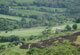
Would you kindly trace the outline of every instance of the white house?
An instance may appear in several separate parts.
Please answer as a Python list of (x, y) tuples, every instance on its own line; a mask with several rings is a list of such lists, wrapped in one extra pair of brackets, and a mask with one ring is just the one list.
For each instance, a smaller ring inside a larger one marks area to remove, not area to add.
[(57, 28), (56, 29), (57, 32), (61, 32), (62, 30), (63, 29), (59, 27)]

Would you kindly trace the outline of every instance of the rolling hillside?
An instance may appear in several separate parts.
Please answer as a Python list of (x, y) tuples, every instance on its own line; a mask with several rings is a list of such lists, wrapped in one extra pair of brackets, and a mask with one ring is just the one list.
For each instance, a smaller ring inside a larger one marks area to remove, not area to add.
[[(0, 0), (0, 55), (80, 55), (80, 0)], [(39, 48), (41, 49), (38, 49)]]
[[(64, 24), (64, 21), (66, 23), (70, 23), (74, 21), (76, 19), (74, 17), (70, 17), (71, 13), (70, 15), (68, 14), (67, 16), (67, 11), (69, 14), (68, 9), (69, 7), (73, 7), (71, 6), (66, 5), (69, 3), (69, 4), (73, 4), (71, 3), (75, 1), (74, 0), (72, 1), (67, 1), (59, 0), (61, 1), (53, 0), (48, 1), (48, 0), (47, 1), (45, 0), (41, 1), (43, 0), (39, 1), (40, 0), (22, 0), (24, 1), (18, 0), (1, 0), (0, 3), (1, 13), (0, 11), (1, 15), (1, 19), (2, 18), (5, 18), (4, 16), (2, 17), (2, 13), (3, 14), (8, 16), (6, 18), (10, 18), (9, 15), (10, 16), (13, 16), (13, 18), (11, 17), (12, 18), (11, 19), (19, 20), (20, 18), (24, 18), (27, 20), (32, 20), (28, 22), (27, 21), (25, 22), (28, 23), (28, 24), (28, 26), (26, 23), (26, 25), (28, 28), (29, 26), (30, 25), (32, 27), (37, 26), (52, 26), (57, 25)], [(17, 17), (21, 17), (19, 18), (15, 18)], [(16, 17), (14, 18), (15, 15)], [(29, 23), (33, 23), (31, 24), (30, 24)], [(53, 5), (52, 3), (53, 1)], [(75, 2), (74, 4), (76, 4)]]

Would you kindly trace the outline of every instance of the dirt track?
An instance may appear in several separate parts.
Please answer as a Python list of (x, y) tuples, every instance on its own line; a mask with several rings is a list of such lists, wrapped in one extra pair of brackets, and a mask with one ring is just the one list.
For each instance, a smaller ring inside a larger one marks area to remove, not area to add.
[(46, 40), (40, 41), (36, 43), (28, 43), (21, 46), (19, 47), (22, 49), (29, 49), (34, 47), (42, 49), (52, 45), (56, 45), (55, 44), (56, 41), (61, 42), (64, 40), (68, 40), (72, 42), (75, 41), (76, 41), (78, 35), (79, 37), (80, 33), (80, 32), (75, 32), (77, 33), (74, 33), (70, 35), (62, 36), (55, 38), (48, 39)]

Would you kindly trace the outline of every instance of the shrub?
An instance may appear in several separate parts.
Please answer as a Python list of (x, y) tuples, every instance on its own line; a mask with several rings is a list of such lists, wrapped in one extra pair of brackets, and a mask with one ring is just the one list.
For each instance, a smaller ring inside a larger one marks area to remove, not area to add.
[(71, 27), (68, 25), (65, 27), (67, 31), (71, 31)]
[(77, 24), (73, 24), (72, 28), (75, 30), (77, 29)]

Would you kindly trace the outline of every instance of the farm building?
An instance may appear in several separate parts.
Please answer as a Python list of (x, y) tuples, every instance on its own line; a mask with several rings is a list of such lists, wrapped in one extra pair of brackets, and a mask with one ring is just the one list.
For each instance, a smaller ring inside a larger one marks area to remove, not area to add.
[(62, 28), (58, 27), (57, 29), (56, 27), (56, 32), (61, 32), (62, 30)]

